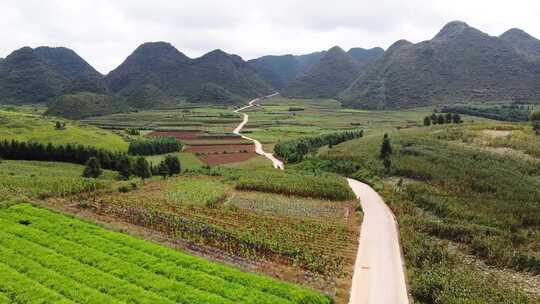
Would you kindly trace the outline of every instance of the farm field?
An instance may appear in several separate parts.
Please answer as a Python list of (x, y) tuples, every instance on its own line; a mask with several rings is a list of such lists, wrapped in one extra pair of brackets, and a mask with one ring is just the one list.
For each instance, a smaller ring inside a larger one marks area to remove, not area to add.
[[(42, 143), (69, 144), (67, 143), (87, 145), (114, 151), (127, 151), (128, 144), (119, 136), (108, 131), (73, 121), (67, 121), (60, 119), (49, 118), (37, 115), (20, 112), (8, 111), (0, 110), (0, 140), (32, 141)], [(66, 128), (60, 130), (55, 128), (56, 121), (66, 122)]]
[[(326, 199), (344, 194), (334, 192), (335, 178), (320, 179), (321, 188), (328, 191), (308, 193), (308, 182), (302, 191), (300, 184), (294, 186), (291, 182), (301, 175), (270, 170), (252, 184), (245, 184), (246, 177), (255, 175), (247, 171), (233, 169), (212, 169), (187, 173), (181, 176), (164, 180), (156, 178), (139, 185), (128, 191), (101, 191), (62, 198), (49, 198), (45, 205), (61, 210), (83, 214), (91, 219), (97, 218), (106, 222), (123, 222), (147, 229), (167, 241), (203, 254), (210, 254), (214, 259), (227, 261), (229, 255), (240, 265), (249, 265), (248, 269), (268, 274), (283, 280), (309, 286), (335, 296), (336, 303), (346, 303), (356, 249), (360, 216), (356, 211), (358, 204), (347, 191), (344, 197), (337, 199)], [(284, 195), (286, 187), (292, 187), (291, 192), (310, 197)], [(85, 207), (74, 207), (73, 202), (86, 202)], [(261, 187), (261, 180), (276, 187)], [(348, 190), (343, 179), (343, 190)], [(290, 181), (279, 185), (280, 180)], [(245, 191), (246, 187), (251, 187), (252, 191)]]
[(60, 197), (78, 193), (110, 188), (113, 180), (117, 177), (117, 173), (106, 170), (102, 176), (98, 179), (89, 179), (81, 177), (84, 166), (75, 164), (51, 162), (27, 161), (0, 160), (0, 202), (8, 197), (27, 198), (45, 198), (51, 196)]
[(251, 303), (331, 303), (330, 298), (309, 290), (268, 278), (243, 272), (154, 244), (115, 232), (60, 214), (26, 204), (17, 204), (0, 210), (0, 222), (3, 228), (0, 234), (0, 251), (3, 258), (0, 262), (1, 275), (0, 290), (3, 299), (17, 303), (35, 302), (80, 303)]
[(104, 128), (119, 129), (129, 128), (174, 130), (196, 130), (206, 132), (215, 132), (219, 133), (230, 132), (240, 120), (240, 116), (233, 113), (231, 109), (224, 107), (223, 108), (202, 106), (195, 105), (182, 108), (154, 110), (143, 110), (134, 112), (108, 115), (84, 119), (83, 122)]
[[(378, 178), (384, 182), (382, 194), (398, 218), (412, 296), (422, 303), (445, 303), (455, 298), (486, 303), (537, 303), (540, 298), (540, 246), (538, 215), (540, 211), (540, 159), (534, 157), (535, 149), (530, 149), (528, 144), (536, 141), (530, 126), (524, 124), (477, 123), (447, 126), (436, 126), (391, 132), (390, 137), (394, 151), (391, 157), (391, 166), (388, 172), (378, 158), (382, 136), (370, 136), (338, 145), (330, 149), (326, 148), (319, 151), (319, 158), (348, 161), (362, 169), (349, 175), (369, 183)], [(495, 147), (506, 147), (504, 155)], [(512, 132), (500, 134), (500, 130)]]

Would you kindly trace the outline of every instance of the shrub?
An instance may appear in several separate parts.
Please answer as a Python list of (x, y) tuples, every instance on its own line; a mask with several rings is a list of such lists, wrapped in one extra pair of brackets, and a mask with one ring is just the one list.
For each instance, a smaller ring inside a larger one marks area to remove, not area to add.
[(152, 155), (169, 153), (181, 151), (182, 145), (176, 138), (168, 137), (159, 137), (157, 138), (151, 138), (133, 141), (129, 143), (128, 153), (132, 155)]
[(82, 175), (84, 177), (91, 178), (95, 178), (99, 177), (102, 173), (104, 171), (102, 171), (100, 163), (98, 159), (94, 157), (90, 157), (86, 163), (85, 168)]
[(275, 154), (286, 162), (289, 163), (296, 163), (302, 161), (305, 155), (321, 147), (328, 145), (332, 146), (353, 139), (363, 137), (363, 130), (358, 131), (348, 131), (328, 134), (312, 137), (307, 137), (291, 140), (280, 142), (275, 145), (274, 150)]

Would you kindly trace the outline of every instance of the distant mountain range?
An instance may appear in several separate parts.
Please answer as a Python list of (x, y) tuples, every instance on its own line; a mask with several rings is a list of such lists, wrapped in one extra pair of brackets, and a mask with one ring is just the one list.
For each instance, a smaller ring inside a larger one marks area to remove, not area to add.
[(50, 113), (74, 118), (124, 111), (131, 108), (146, 109), (185, 102), (229, 105), (243, 103), (248, 99), (278, 91), (285, 96), (299, 98), (336, 98), (349, 107), (380, 109), (409, 107), (458, 102), (489, 101), (540, 102), (540, 41), (519, 29), (512, 29), (498, 37), (490, 36), (457, 20), (446, 25), (433, 39), (415, 44), (401, 39), (385, 51), (380, 48), (366, 49), (354, 48), (346, 52), (339, 47), (304, 55), (266, 56), (248, 61), (220, 50), (213, 51), (199, 58), (191, 59), (166, 42), (146, 43), (140, 46), (119, 66), (107, 75), (101, 75), (71, 49), (42, 47), (33, 49), (26, 47), (15, 51), (4, 59), (0, 59), (0, 103), (50, 103)]
[(499, 37), (492, 37), (457, 20), (446, 25), (433, 39), (415, 44), (403, 40), (397, 42), (388, 49), (383, 56), (372, 65), (342, 93), (337, 97), (348, 106), (379, 109), (421, 106), (445, 103), (479, 101), (497, 101), (540, 102), (540, 62), (538, 56), (539, 41), (519, 30), (512, 30)]

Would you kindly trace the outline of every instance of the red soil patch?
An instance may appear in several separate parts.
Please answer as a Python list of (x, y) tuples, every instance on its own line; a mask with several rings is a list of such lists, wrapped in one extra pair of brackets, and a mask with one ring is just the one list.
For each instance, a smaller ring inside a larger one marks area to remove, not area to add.
[(206, 145), (190, 146), (186, 148), (186, 152), (195, 153), (201, 161), (208, 165), (215, 165), (247, 161), (247, 160), (258, 155), (255, 152), (255, 146), (251, 144), (235, 145)]
[(232, 153), (239, 153), (242, 151), (255, 152), (255, 147), (253, 144), (231, 145), (224, 144), (222, 145), (202, 145), (190, 146), (186, 148), (186, 152), (197, 153), (208, 154), (212, 154), (216, 152), (223, 153), (223, 152)]
[(239, 153), (219, 154), (215, 154), (201, 155), (197, 156), (201, 161), (208, 165), (215, 165), (240, 162), (246, 161), (258, 155), (250, 152), (251, 153)]
[(199, 138), (202, 134), (202, 132), (190, 131), (154, 131), (148, 134), (147, 135), (147, 136), (158, 137), (173, 137), (182, 140), (188, 140), (199, 139)]

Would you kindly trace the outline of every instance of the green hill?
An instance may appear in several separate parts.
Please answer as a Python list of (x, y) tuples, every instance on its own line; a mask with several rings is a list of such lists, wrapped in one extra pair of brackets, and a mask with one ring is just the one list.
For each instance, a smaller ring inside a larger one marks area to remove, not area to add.
[(306, 72), (298, 77), (287, 86), (282, 93), (288, 97), (311, 98), (330, 98), (334, 97), (340, 92), (349, 86), (359, 75), (361, 71), (361, 65), (347, 53), (338, 47), (334, 47), (325, 53), (323, 57), (318, 63), (313, 66)]
[[(221, 87), (234, 95), (248, 98), (268, 94), (273, 91), (270, 86), (255, 73), (254, 69), (238, 56), (228, 54), (220, 50), (213, 51), (199, 58), (191, 59), (180, 52), (169, 43), (162, 42), (146, 43), (135, 50), (121, 65), (106, 76), (106, 82), (113, 92), (132, 98), (136, 98), (138, 102), (147, 105), (153, 103), (143, 94), (135, 94), (140, 86), (152, 86), (160, 90), (169, 100), (181, 97), (198, 99), (206, 84), (211, 83)], [(209, 103), (215, 102), (212, 100), (205, 100)], [(242, 101), (236, 98), (236, 102)]]
[(7, 103), (32, 103), (47, 102), (63, 94), (81, 91), (89, 91), (102, 93), (106, 91), (101, 75), (73, 51), (65, 48), (54, 48), (42, 47), (34, 49), (26, 47), (15, 51), (0, 62), (0, 102)]
[(126, 111), (128, 108), (121, 99), (107, 95), (85, 92), (81, 92), (79, 93), (62, 95), (52, 102), (45, 113), (47, 115), (64, 117), (70, 119), (79, 119), (88, 117), (106, 115)]
[(54, 127), (58, 119), (17, 112), (5, 111), (0, 110), (0, 140), (32, 141), (42, 143), (67, 144), (69, 143), (87, 145), (114, 151), (127, 151), (128, 145), (121, 137), (111, 132), (75, 122), (59, 120), (67, 123), (64, 129), (58, 129)]

